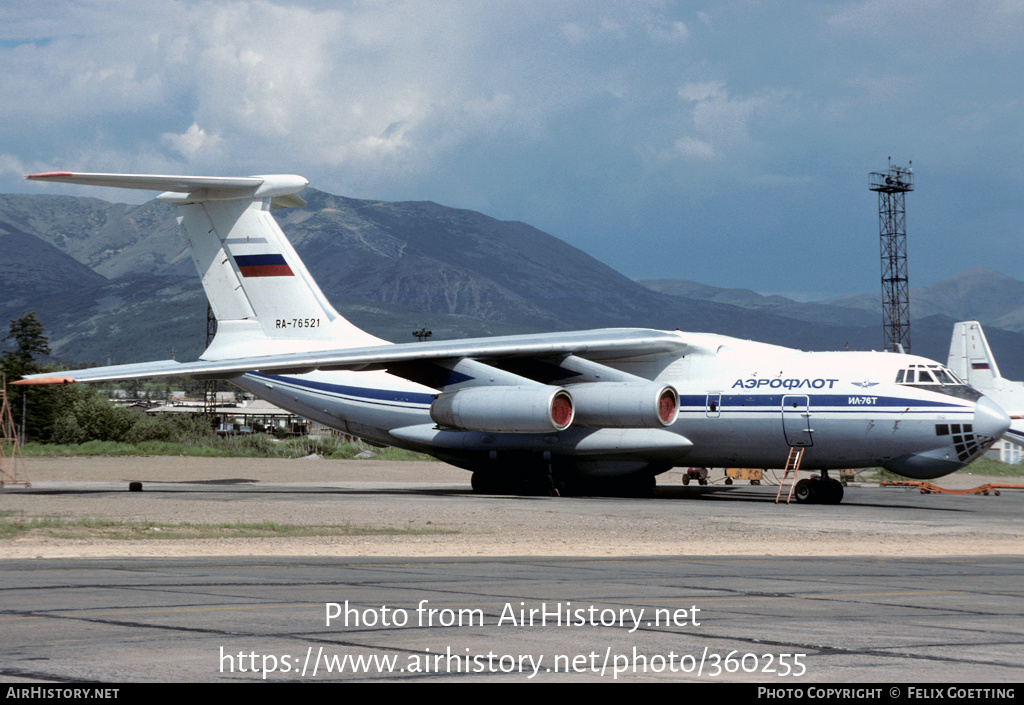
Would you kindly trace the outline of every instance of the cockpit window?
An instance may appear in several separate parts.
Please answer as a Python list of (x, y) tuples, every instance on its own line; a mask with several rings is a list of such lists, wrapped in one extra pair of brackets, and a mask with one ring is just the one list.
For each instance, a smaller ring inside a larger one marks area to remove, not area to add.
[(912, 364), (906, 368), (898, 371), (896, 377), (896, 383), (937, 392), (975, 401), (982, 395), (966, 384), (948, 369), (938, 364)]

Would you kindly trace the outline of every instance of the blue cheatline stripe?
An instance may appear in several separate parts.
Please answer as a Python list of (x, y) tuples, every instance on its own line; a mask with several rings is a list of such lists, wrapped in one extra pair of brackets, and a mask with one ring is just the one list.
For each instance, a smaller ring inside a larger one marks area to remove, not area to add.
[(402, 403), (428, 406), (435, 400), (435, 395), (423, 393), (397, 390), (389, 390), (334, 384), (310, 380), (300, 380), (295, 378), (252, 372), (249, 375), (265, 380), (327, 394), (349, 397), (365, 402), (395, 406)]
[[(722, 395), (719, 408), (724, 411), (781, 411), (783, 397), (808, 397), (811, 411), (867, 411), (881, 407), (890, 412), (898, 408), (921, 408), (971, 411), (974, 407), (948, 402), (856, 394), (832, 394), (822, 395), (790, 393), (786, 394), (758, 395), (745, 394), (739, 395)], [(680, 397), (680, 405), (682, 409), (692, 408), (702, 410), (706, 408), (708, 395), (685, 395)], [(875, 401), (870, 404), (849, 404), (850, 398), (861, 399), (871, 396)]]
[[(748, 395), (723, 395), (719, 410), (723, 412), (768, 413), (776, 414), (782, 412), (782, 396), (810, 396), (810, 411), (821, 413), (847, 413), (868, 414), (910, 407), (910, 413), (926, 413), (936, 409), (967, 412), (973, 411), (971, 407), (943, 402), (892, 397), (878, 397), (875, 403), (868, 405), (848, 405), (849, 397), (858, 395)], [(411, 404), (429, 406), (436, 398), (435, 394), (344, 385), (252, 372), (250, 376), (282, 384), (327, 394), (348, 397), (366, 402), (394, 406), (398, 404)], [(707, 394), (680, 396), (680, 412), (706, 412)]]

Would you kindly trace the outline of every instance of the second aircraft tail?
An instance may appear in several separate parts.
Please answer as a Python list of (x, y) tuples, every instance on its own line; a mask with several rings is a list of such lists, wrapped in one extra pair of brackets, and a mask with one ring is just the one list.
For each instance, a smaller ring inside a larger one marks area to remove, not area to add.
[(949, 352), (948, 367), (969, 385), (989, 397), (1011, 417), (1011, 427), (1002, 438), (1024, 447), (1024, 383), (1005, 379), (1001, 375), (980, 323), (975, 320), (955, 323)]
[(1001, 377), (999, 370), (980, 324), (975, 320), (955, 323), (951, 342), (947, 366), (965, 382), (982, 391), (992, 387), (994, 380)]

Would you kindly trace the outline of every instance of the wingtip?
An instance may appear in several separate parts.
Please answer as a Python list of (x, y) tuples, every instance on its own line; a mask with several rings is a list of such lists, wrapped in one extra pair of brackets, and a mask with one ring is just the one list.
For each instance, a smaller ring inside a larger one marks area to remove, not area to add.
[(41, 179), (61, 177), (68, 177), (74, 174), (71, 172), (46, 172), (44, 173), (30, 174), (25, 176), (26, 179)]
[(66, 384), (78, 382), (75, 378), (65, 376), (49, 376), (19, 380), (9, 383), (13, 385), (43, 385)]

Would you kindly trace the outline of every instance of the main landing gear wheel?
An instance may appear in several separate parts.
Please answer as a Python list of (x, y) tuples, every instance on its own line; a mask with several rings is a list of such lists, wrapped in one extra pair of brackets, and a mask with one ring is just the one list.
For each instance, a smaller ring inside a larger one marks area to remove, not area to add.
[(816, 476), (798, 481), (793, 490), (793, 495), (799, 503), (839, 504), (842, 500), (844, 495), (844, 489), (840, 481), (831, 478), (823, 479)]
[(475, 494), (498, 494), (502, 492), (501, 484), (494, 475), (482, 473), (477, 471), (472, 473), (471, 478), (471, 486)]
[(524, 496), (559, 496), (551, 475), (546, 473), (534, 473), (526, 476), (523, 480), (523, 485), (519, 493)]
[(622, 495), (628, 497), (635, 497), (640, 498), (653, 496), (656, 488), (656, 480), (654, 476), (641, 476), (626, 478), (622, 481)]
[(803, 479), (798, 481), (793, 490), (793, 495), (797, 502), (807, 504), (816, 502), (817, 496), (817, 480)]
[(844, 489), (842, 483), (838, 480), (829, 478), (819, 481), (819, 502), (825, 504), (838, 504), (842, 501), (844, 494)]

